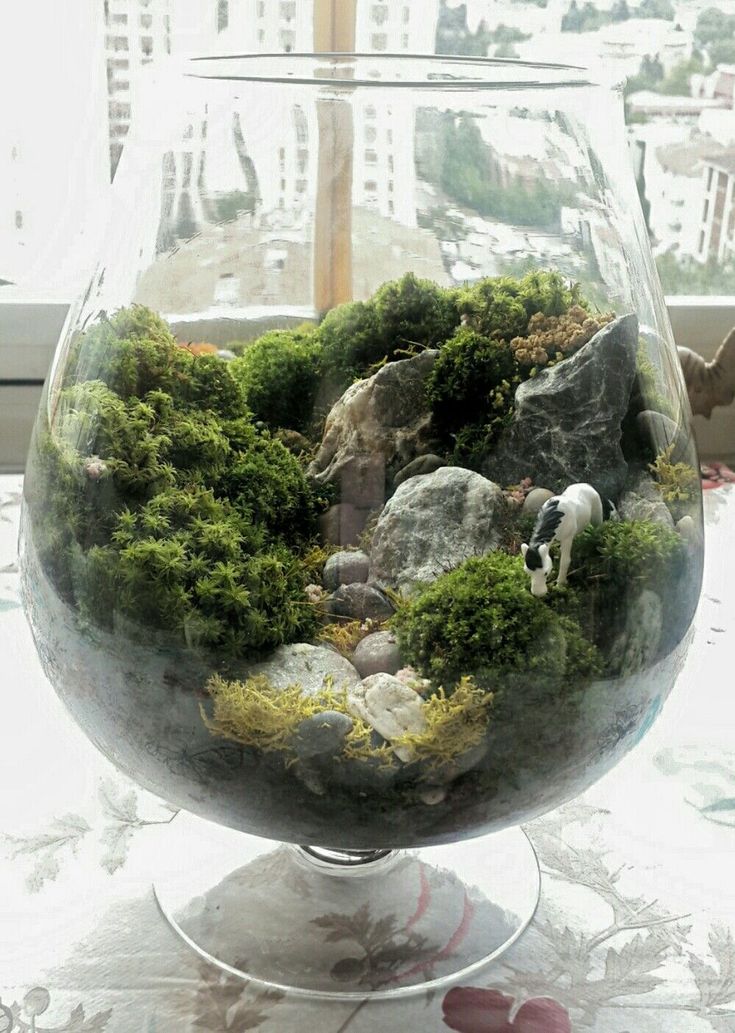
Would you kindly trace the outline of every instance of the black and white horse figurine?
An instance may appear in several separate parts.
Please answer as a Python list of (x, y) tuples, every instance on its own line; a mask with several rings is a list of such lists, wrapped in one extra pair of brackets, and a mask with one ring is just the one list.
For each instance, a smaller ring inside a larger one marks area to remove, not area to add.
[(548, 591), (546, 582), (553, 565), (549, 550), (553, 541), (560, 541), (560, 559), (557, 585), (563, 587), (566, 583), (574, 537), (591, 524), (600, 525), (607, 516), (616, 512), (611, 502), (605, 505), (595, 488), (585, 482), (569, 485), (562, 494), (548, 499), (540, 509), (529, 543), (521, 546), (525, 571), (531, 578), (531, 591), (534, 596), (543, 597)]

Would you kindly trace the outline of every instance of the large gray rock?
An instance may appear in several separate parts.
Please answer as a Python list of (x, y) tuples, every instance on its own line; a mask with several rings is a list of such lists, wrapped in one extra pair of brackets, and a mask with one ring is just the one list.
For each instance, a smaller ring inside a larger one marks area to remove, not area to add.
[[(365, 679), (347, 693), (348, 708), (353, 715), (361, 718), (389, 743), (407, 733), (415, 734), (423, 732), (426, 727), (422, 698), (405, 684), (389, 674), (379, 673)], [(400, 760), (409, 763), (413, 757), (409, 748), (398, 746), (393, 751)]]
[(370, 580), (408, 592), (420, 584), (429, 582), (473, 555), (481, 555), (496, 548), (499, 543), (499, 518), (506, 507), (501, 488), (477, 473), (458, 467), (443, 467), (435, 472), (411, 479), (401, 484), (382, 512), (374, 533), (371, 554)]
[(327, 612), (334, 616), (363, 621), (367, 620), (382, 621), (393, 615), (394, 608), (383, 592), (373, 585), (361, 583), (342, 585), (325, 601)]
[(368, 635), (359, 642), (352, 657), (352, 662), (363, 678), (379, 673), (386, 673), (394, 675), (402, 668), (401, 654), (393, 633), (388, 631), (380, 631)]
[(640, 471), (626, 481), (625, 489), (620, 499), (618, 508), (621, 518), (625, 520), (645, 520), (659, 523), (673, 530), (674, 522), (670, 511), (663, 501), (660, 493), (657, 489), (653, 480), (645, 471)]
[(306, 695), (312, 696), (330, 684), (335, 690), (350, 689), (358, 684), (361, 679), (353, 665), (337, 652), (329, 648), (302, 643), (281, 646), (265, 661), (252, 666), (247, 671), (247, 677), (264, 675), (275, 688), (284, 688), (294, 684), (299, 684)]
[(329, 484), (338, 486), (341, 501), (364, 513), (382, 507), (395, 474), (418, 456), (431, 451), (434, 439), (431, 429), (431, 418), (425, 396), (425, 382), (436, 360), (437, 351), (428, 350), (412, 358), (387, 364), (375, 374), (350, 386), (335, 404), (327, 417), (322, 443), (309, 469), (309, 476), (319, 484)]
[(572, 482), (590, 482), (607, 496), (618, 496), (628, 470), (621, 447), (621, 423), (627, 412), (635, 378), (638, 343), (638, 319), (632, 314), (617, 319), (604, 327), (578, 352), (521, 384), (516, 392), (514, 420), (503, 435), (493, 456), (489, 457), (483, 472), (501, 484), (517, 483), (524, 476), (559, 493)]
[(357, 550), (355, 551), (342, 551), (332, 554), (326, 562), (323, 573), (323, 583), (328, 590), (333, 591), (341, 585), (358, 583), (367, 581), (370, 561), (366, 553)]

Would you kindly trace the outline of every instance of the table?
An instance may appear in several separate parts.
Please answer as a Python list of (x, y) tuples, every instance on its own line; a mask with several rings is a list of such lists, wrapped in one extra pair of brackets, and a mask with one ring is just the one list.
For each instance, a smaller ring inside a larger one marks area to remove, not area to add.
[(721, 484), (705, 492), (707, 558), (704, 589), (694, 641), (683, 673), (655, 728), (621, 764), (582, 797), (527, 826), (544, 871), (541, 905), (530, 928), (504, 957), (459, 988), (405, 1000), (367, 1002), (312, 1002), (245, 984), (209, 966), (181, 943), (159, 914), (151, 890), (151, 871), (176, 812), (124, 778), (96, 751), (68, 717), (41, 672), (19, 602), (16, 545), (22, 479), (0, 476), (0, 641), (2, 708), (0, 783), (0, 1033), (187, 1033), (241, 1033), (248, 1030), (320, 1033), (459, 1030), (468, 1033), (735, 1033), (735, 650), (735, 485)]

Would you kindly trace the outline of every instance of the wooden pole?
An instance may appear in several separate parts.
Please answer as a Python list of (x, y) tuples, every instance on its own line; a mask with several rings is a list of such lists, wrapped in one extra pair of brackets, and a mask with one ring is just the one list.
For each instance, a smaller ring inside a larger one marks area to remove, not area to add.
[[(331, 308), (352, 299), (352, 189), (353, 167), (352, 155), (353, 127), (352, 107), (349, 102), (330, 99), (317, 101), (318, 147), (317, 184), (314, 232), (314, 306), (321, 316)], [(356, 34), (356, 0), (315, 0), (314, 15), (314, 52), (354, 53)]]

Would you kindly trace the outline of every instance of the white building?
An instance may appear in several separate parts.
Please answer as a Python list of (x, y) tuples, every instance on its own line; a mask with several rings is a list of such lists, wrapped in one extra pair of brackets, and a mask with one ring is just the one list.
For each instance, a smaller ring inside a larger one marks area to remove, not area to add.
[(356, 20), (356, 52), (399, 54), (403, 53), (434, 54), (439, 10), (439, 3), (412, 3), (408, 0), (390, 0), (386, 2), (372, 2), (368, 0), (358, 0)]
[(108, 92), (109, 145), (111, 176), (114, 176), (122, 151), (124, 139), (130, 127), (136, 79), (141, 68), (171, 54), (171, 14), (169, 0), (104, 0), (106, 69)]
[(731, 149), (705, 161), (703, 176), (704, 198), (701, 214), (701, 227), (698, 245), (700, 261), (715, 260), (719, 263), (725, 263), (735, 257), (735, 149)]

